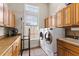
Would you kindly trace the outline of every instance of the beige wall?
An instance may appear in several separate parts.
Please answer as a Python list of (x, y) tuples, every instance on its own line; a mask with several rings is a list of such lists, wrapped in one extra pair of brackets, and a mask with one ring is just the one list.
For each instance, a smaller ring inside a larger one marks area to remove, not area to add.
[[(20, 33), (21, 31), (21, 22), (20, 18), (23, 17), (24, 13), (23, 15), (24, 11), (24, 4), (20, 3), (12, 3), (8, 4), (9, 8), (13, 10), (16, 14), (17, 23), (17, 27), (19, 30)], [(40, 10), (39, 15), (39, 21), (40, 27), (44, 27), (44, 23), (42, 22), (44, 22), (44, 18), (48, 16), (48, 4), (42, 3), (31, 3), (33, 4), (29, 3), (28, 4), (34, 5), (38, 7), (39, 7)]]
[[(19, 4), (11, 3), (13, 4), (8, 4), (9, 8), (13, 10), (15, 12), (16, 16), (17, 23), (17, 27), (20, 33), (21, 33), (21, 20), (20, 19), (21, 17), (24, 18), (24, 4), (21, 4), (17, 3)], [(40, 27), (44, 27), (44, 18), (48, 16), (48, 4), (38, 3), (33, 3), (35, 4), (31, 3), (33, 4), (30, 3), (28, 4), (34, 5), (38, 7), (39, 7), (39, 25)], [(30, 41), (33, 43), (31, 43), (31, 47), (34, 47), (39, 46), (39, 40)], [(25, 43), (25, 48), (27, 48), (27, 43)], [(39, 38), (38, 37), (38, 39), (39, 39)]]
[(4, 27), (0, 27), (0, 36), (4, 35)]

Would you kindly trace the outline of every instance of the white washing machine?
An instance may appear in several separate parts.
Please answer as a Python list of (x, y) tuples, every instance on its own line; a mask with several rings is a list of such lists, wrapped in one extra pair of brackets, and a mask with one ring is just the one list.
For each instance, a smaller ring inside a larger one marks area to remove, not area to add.
[(40, 46), (44, 51), (45, 47), (45, 32), (48, 30), (45, 28), (44, 28), (40, 29), (40, 32), (42, 32), (43, 36), (44, 37), (40, 37)]
[(41, 47), (45, 52), (48, 56), (53, 56), (53, 49), (51, 44), (47, 41), (46, 42), (45, 35), (48, 31), (48, 29), (46, 28), (42, 28), (44, 29), (40, 29), (40, 32), (44, 33), (43, 34), (43, 38), (40, 37), (40, 45)]
[[(46, 28), (42, 28), (44, 29), (40, 29), (40, 32), (44, 33), (43, 34), (43, 39), (40, 38), (40, 44), (41, 48), (45, 51), (48, 56), (56, 56), (57, 54), (57, 41), (56, 43), (57, 40), (56, 39), (65, 37), (65, 30), (62, 28), (55, 28), (50, 30), (48, 27), (48, 29)], [(46, 42), (45, 36), (46, 32), (48, 32), (49, 31), (52, 37), (51, 40), (52, 38), (52, 42), (50, 44), (47, 40)]]

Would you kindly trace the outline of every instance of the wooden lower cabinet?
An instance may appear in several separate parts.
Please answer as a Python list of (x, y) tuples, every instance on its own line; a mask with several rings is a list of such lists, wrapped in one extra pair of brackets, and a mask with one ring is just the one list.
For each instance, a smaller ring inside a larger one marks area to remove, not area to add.
[[(12, 56), (17, 56), (17, 46), (16, 41), (13, 46)], [(15, 54), (15, 52), (16, 52), (16, 53)]]
[(79, 56), (79, 47), (66, 42), (60, 41), (62, 40), (57, 40), (57, 55), (60, 56)]
[(19, 36), (14, 43), (12, 45), (2, 56), (18, 56), (20, 53), (20, 42), (21, 40)]
[[(58, 49), (58, 56), (63, 56), (64, 54), (64, 48), (63, 47), (61, 48), (62, 47), (58, 47), (57, 51)], [(60, 52), (61, 52), (61, 53), (60, 54)]]
[(12, 56), (12, 47), (11, 47), (2, 55), (5, 56)]
[(74, 51), (67, 49), (66, 48), (64, 55), (67, 56), (79, 56), (79, 54)]
[[(15, 42), (13, 46), (13, 56), (18, 56), (20, 53), (20, 38), (18, 38)], [(15, 52), (16, 52), (16, 53), (15, 54)]]

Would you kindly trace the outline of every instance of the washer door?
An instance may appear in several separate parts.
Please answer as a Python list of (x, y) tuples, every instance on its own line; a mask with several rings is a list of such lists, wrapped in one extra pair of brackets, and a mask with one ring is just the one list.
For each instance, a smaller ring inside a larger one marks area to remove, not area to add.
[(40, 32), (40, 37), (42, 41), (43, 39), (43, 34), (44, 33)]
[(52, 35), (49, 31), (45, 33), (45, 38), (47, 43), (51, 44), (52, 42)]

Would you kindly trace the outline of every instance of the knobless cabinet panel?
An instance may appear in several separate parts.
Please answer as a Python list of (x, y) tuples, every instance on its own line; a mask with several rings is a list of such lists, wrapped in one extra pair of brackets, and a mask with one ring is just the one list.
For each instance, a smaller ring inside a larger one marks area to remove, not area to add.
[(4, 21), (4, 25), (7, 27), (9, 27), (9, 10), (7, 4), (4, 4), (4, 15), (3, 13)]
[(75, 17), (76, 15), (75, 24), (78, 25), (79, 25), (79, 3), (77, 3), (76, 6), (76, 12), (75, 10), (76, 14)]
[[(79, 47), (75, 45), (68, 42), (68, 43), (64, 41), (60, 40), (57, 40), (57, 55), (60, 56), (79, 56), (79, 51), (78, 53)], [(64, 40), (64, 39), (63, 38), (63, 40)]]
[(0, 26), (1, 26), (5, 25), (3, 23), (3, 3), (0, 3)]

